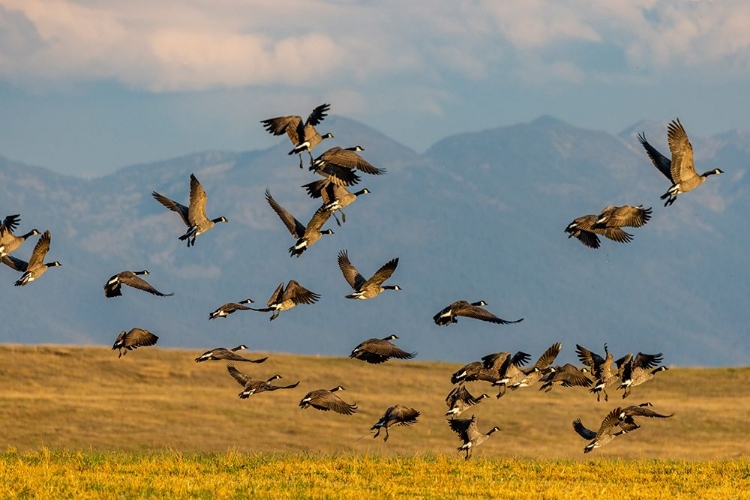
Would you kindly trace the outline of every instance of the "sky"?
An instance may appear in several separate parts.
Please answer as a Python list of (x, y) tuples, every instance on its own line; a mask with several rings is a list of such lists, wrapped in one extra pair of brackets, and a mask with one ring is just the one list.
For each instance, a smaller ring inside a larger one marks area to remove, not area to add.
[(691, 134), (706, 136), (734, 129), (750, 130), (750, 2), (743, 0), (609, 0), (603, 3), (574, 0), (463, 1), (370, 1), (133, 0), (0, 0), (0, 155), (68, 175), (99, 177), (122, 167), (209, 150), (243, 151), (268, 147), (280, 141), (263, 130), (259, 120), (282, 115), (308, 115), (317, 104), (331, 103), (331, 113), (361, 121), (419, 152), (448, 135), (532, 121), (542, 115), (551, 115), (576, 126), (617, 133), (643, 119), (668, 121), (678, 116)]

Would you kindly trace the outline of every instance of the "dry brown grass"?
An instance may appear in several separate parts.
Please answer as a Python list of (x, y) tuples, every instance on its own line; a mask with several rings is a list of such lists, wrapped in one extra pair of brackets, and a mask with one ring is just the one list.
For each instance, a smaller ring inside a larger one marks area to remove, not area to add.
[[(224, 362), (194, 363), (199, 351), (142, 348), (118, 359), (114, 351), (98, 347), (33, 346), (0, 345), (0, 444), (24, 452), (45, 446), (51, 449), (137, 451), (167, 449), (183, 452), (288, 452), (373, 454), (386, 457), (431, 453), (457, 456), (458, 440), (446, 425), (444, 397), (451, 388), (450, 375), (460, 366), (448, 363), (391, 361), (378, 367), (352, 359), (274, 354), (264, 364), (238, 364), (239, 369), (263, 379), (279, 372), (282, 384), (302, 380), (297, 389), (254, 395), (247, 401), (236, 397), (242, 388), (228, 375)], [(611, 408), (621, 404), (620, 391), (612, 391), (610, 401), (598, 403), (585, 389), (555, 389), (547, 395), (531, 388), (515, 391), (496, 401), (488, 384), (469, 383), (472, 393), (488, 392), (493, 397), (473, 409), (482, 430), (498, 425), (503, 429), (475, 451), (476, 458), (595, 459), (599, 457), (685, 459), (690, 460), (729, 459), (750, 456), (750, 440), (746, 439), (750, 409), (750, 368), (674, 369), (660, 373), (649, 384), (635, 388), (627, 403), (653, 402), (655, 410), (676, 413), (673, 419), (644, 421), (643, 428), (585, 456), (582, 451), (586, 442), (574, 433), (570, 424), (575, 417), (594, 428)], [(297, 407), (307, 390), (338, 386), (344, 385), (343, 399), (359, 404), (359, 411), (351, 417)], [(423, 412), (416, 426), (394, 428), (388, 443), (372, 439), (369, 429), (388, 406), (398, 403), (414, 407)]]

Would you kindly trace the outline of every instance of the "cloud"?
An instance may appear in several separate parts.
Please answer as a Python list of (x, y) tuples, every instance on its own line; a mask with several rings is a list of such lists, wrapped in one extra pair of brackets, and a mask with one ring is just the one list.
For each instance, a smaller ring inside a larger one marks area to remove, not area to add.
[[(500, 70), (524, 81), (603, 82), (624, 70), (607, 66), (605, 56), (619, 51), (622, 64), (649, 68), (652, 74), (689, 73), (706, 64), (738, 77), (750, 75), (750, 5), (743, 1), (697, 2), (678, 0), (616, 0), (594, 4), (571, 0), (480, 1), (469, 4), (449, 2), (384, 2), (376, 7), (367, 3), (327, 0), (274, 3), (233, 0), (178, 0), (117, 2), (61, 0), (0, 0), (0, 77), (14, 82), (45, 81), (54, 86), (55, 82), (114, 80), (132, 88), (152, 92), (174, 92), (255, 86), (312, 87), (322, 89), (330, 85), (357, 87), (396, 78), (415, 84), (438, 87), (447, 79), (483, 80)], [(580, 54), (575, 47), (600, 45), (606, 49)], [(559, 47), (572, 47), (569, 53)]]

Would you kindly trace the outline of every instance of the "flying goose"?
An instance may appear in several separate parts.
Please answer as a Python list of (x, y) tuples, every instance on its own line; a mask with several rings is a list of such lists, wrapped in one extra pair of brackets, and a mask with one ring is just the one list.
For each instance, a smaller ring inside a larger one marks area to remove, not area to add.
[(631, 432), (641, 427), (636, 423), (633, 417), (662, 418), (670, 418), (674, 414), (664, 415), (656, 412), (646, 407), (653, 406), (648, 402), (637, 405), (623, 408), (618, 407), (610, 411), (603, 420), (598, 431), (594, 432), (583, 425), (580, 419), (576, 419), (573, 423), (574, 430), (583, 438), (591, 441), (584, 449), (585, 454), (608, 443), (618, 436)]
[(124, 330), (119, 334), (111, 350), (119, 349), (119, 353), (118, 358), (125, 354), (130, 350), (145, 346), (151, 346), (156, 344), (159, 337), (144, 329), (138, 328), (134, 328), (126, 333)]
[(510, 352), (501, 352), (489, 354), (482, 357), (480, 361), (471, 362), (454, 373), (450, 379), (453, 384), (480, 380), (495, 383), (502, 379), (511, 365), (520, 366), (529, 360), (529, 354), (520, 351), (512, 356)]
[(538, 359), (535, 364), (527, 368), (523, 368), (518, 370), (510, 376), (507, 376), (503, 386), (516, 390), (524, 387), (528, 387), (539, 381), (543, 376), (545, 372), (556, 358), (561, 349), (561, 342), (556, 342), (547, 349)]
[(494, 380), (490, 380), (493, 386), (499, 386), (499, 391), (496, 397), (498, 399), (505, 394), (508, 382), (513, 383), (520, 377), (526, 376), (523, 367), (530, 359), (530, 355), (522, 351), (518, 351), (512, 356), (507, 352), (503, 352), (486, 355), (482, 359), (485, 368), (492, 368), (495, 372)]
[(281, 389), (289, 389), (297, 387), (300, 382), (298, 380), (296, 383), (284, 386), (271, 385), (270, 382), (282, 378), (281, 375), (276, 374), (266, 380), (260, 380), (254, 379), (238, 370), (237, 368), (230, 364), (226, 367), (229, 373), (238, 383), (244, 387), (243, 391), (238, 394), (238, 397), (242, 399), (248, 399), (251, 395), (269, 391), (273, 391)]
[(615, 408), (608, 413), (603, 420), (599, 428), (596, 432), (585, 427), (580, 419), (573, 420), (573, 429), (583, 438), (592, 441), (584, 447), (584, 453), (588, 453), (595, 449), (605, 445), (612, 441), (616, 437), (631, 431), (636, 430), (639, 426), (633, 424), (621, 423), (618, 417), (621, 412), (621, 408)]
[(576, 344), (576, 350), (578, 358), (589, 370), (595, 379), (593, 386), (588, 390), (597, 395), (597, 401), (600, 401), (600, 397), (602, 392), (604, 393), (605, 401), (608, 401), (608, 395), (606, 388), (612, 385), (619, 380), (619, 370), (613, 374), (612, 369), (613, 357), (605, 342), (604, 346), (605, 352), (605, 358), (580, 345)]
[(386, 290), (401, 290), (400, 285), (387, 285), (383, 286), (382, 283), (392, 275), (398, 265), (399, 259), (395, 258), (383, 265), (373, 276), (366, 280), (351, 263), (346, 250), (341, 250), (338, 255), (338, 264), (345, 279), (356, 292), (345, 296), (346, 298), (364, 300), (373, 298)]
[(453, 388), (447, 396), (446, 399), (446, 404), (449, 409), (444, 416), (457, 417), (464, 411), (470, 407), (480, 403), (483, 400), (489, 398), (488, 394), (484, 393), (477, 397), (475, 397), (466, 389), (465, 385), (460, 385)]
[(407, 352), (399, 348), (389, 341), (400, 338), (395, 335), (391, 335), (382, 339), (376, 338), (372, 338), (364, 341), (354, 348), (350, 354), (350, 358), (356, 358), (372, 364), (377, 364), (382, 363), (391, 358), (402, 359), (411, 359), (417, 354), (414, 352)]
[(265, 195), (267, 201), (271, 207), (276, 213), (289, 231), (297, 240), (293, 246), (289, 248), (290, 256), (295, 256), (299, 257), (303, 252), (313, 244), (318, 241), (323, 234), (334, 234), (331, 229), (321, 230), (326, 221), (330, 218), (331, 212), (324, 210), (322, 206), (314, 214), (306, 226), (304, 226), (290, 213), (285, 209), (273, 198), (267, 189)]
[(601, 211), (597, 219), (593, 225), (594, 228), (605, 228), (629, 226), (630, 227), (640, 227), (646, 224), (650, 220), (652, 211), (650, 207), (645, 209), (641, 206), (624, 205), (619, 207), (613, 206), (607, 206)]
[(331, 133), (320, 135), (315, 128), (326, 116), (330, 108), (330, 104), (323, 104), (316, 107), (304, 123), (299, 115), (295, 115), (285, 116), (267, 119), (261, 121), (265, 129), (270, 133), (276, 136), (287, 134), (294, 147), (288, 154), (298, 154), (300, 161), (300, 168), (303, 168), (302, 152), (307, 151), (310, 156), (311, 164), (313, 160), (311, 150), (319, 144), (323, 139), (334, 138)]
[(325, 177), (333, 183), (344, 186), (350, 186), (357, 183), (360, 178), (353, 172), (356, 170), (373, 175), (382, 175), (386, 173), (386, 169), (376, 168), (356, 153), (365, 150), (359, 146), (346, 148), (334, 147), (326, 151), (314, 161), (309, 169)]
[(221, 348), (223, 347), (217, 348), (207, 351), (195, 359), (196, 362), (202, 362), (210, 360), (221, 360), (256, 363), (261, 363), (269, 359), (266, 357), (254, 360), (236, 354), (236, 351), (242, 350), (246, 350), (248, 346), (240, 345), (231, 349)]
[(457, 323), (457, 316), (461, 316), (468, 317), (498, 324), (509, 324), (522, 322), (524, 318), (512, 321), (501, 319), (490, 312), (481, 308), (488, 304), (484, 301), (480, 301), (471, 303), (461, 300), (453, 303), (443, 309), (432, 317), (436, 324), (442, 326), (447, 326), (453, 323)]
[(20, 214), (6, 216), (0, 225), (0, 258), (4, 257), (8, 255), (19, 248), (28, 237), (40, 234), (38, 230), (34, 229), (23, 235), (17, 236), (12, 233), (17, 227), (20, 220)]
[(156, 192), (152, 192), (152, 196), (165, 207), (179, 214), (188, 228), (187, 232), (178, 238), (182, 241), (187, 240), (187, 246), (189, 247), (194, 245), (196, 237), (213, 228), (216, 223), (221, 222), (227, 223), (227, 219), (224, 216), (209, 220), (206, 215), (205, 211), (207, 196), (200, 183), (192, 173), (190, 179), (190, 205), (187, 207)]
[(49, 229), (42, 234), (37, 242), (33, 250), (28, 263), (11, 255), (6, 255), (2, 258), (2, 262), (16, 271), (23, 273), (21, 277), (13, 284), (16, 286), (24, 286), (33, 281), (38, 279), (51, 267), (62, 266), (59, 261), (44, 263), (43, 260), (49, 250), (51, 241), (51, 235)]
[(597, 235), (602, 235), (614, 241), (621, 243), (627, 243), (632, 241), (632, 235), (624, 231), (618, 227), (596, 227), (596, 223), (599, 218), (598, 215), (591, 214), (575, 218), (564, 230), (568, 234), (568, 238), (575, 237), (584, 245), (593, 249), (597, 249), (600, 245), (600, 241)]
[(458, 434), (459, 438), (463, 441), (463, 445), (458, 448), (458, 451), (466, 451), (465, 459), (468, 460), (471, 456), (473, 449), (486, 440), (495, 432), (502, 430), (496, 426), (491, 429), (487, 433), (483, 434), (477, 429), (476, 418), (473, 414), (470, 419), (450, 419), (448, 422), (452, 430)]
[(569, 363), (562, 366), (550, 367), (540, 381), (544, 382), (539, 389), (548, 392), (556, 385), (564, 387), (580, 386), (583, 387), (590, 387), (593, 382), (585, 373), (589, 370), (586, 368), (581, 369)]
[(653, 406), (650, 402), (646, 402), (635, 405), (622, 408), (618, 416), (622, 426), (623, 424), (632, 425), (637, 425), (635, 422), (633, 417), (664, 418), (670, 418), (675, 414), (673, 413), (668, 415), (659, 413), (650, 409), (649, 407)]
[(281, 311), (289, 310), (299, 304), (312, 304), (318, 301), (321, 296), (306, 289), (294, 280), (290, 280), (285, 289), (283, 282), (279, 285), (270, 298), (267, 303), (267, 308), (258, 309), (250, 308), (255, 311), (266, 312), (274, 311), (270, 319), (271, 321), (277, 318)]
[(639, 134), (638, 138), (654, 165), (672, 184), (666, 193), (659, 197), (663, 200), (666, 199), (664, 206), (672, 205), (678, 195), (692, 190), (703, 184), (708, 176), (723, 173), (721, 169), (716, 168), (699, 175), (695, 172), (693, 150), (686, 132), (678, 118), (668, 124), (668, 143), (672, 158), (668, 159), (646, 141), (645, 134)]
[(299, 405), (303, 410), (310, 406), (319, 410), (325, 411), (332, 410), (335, 412), (346, 415), (351, 415), (357, 411), (357, 405), (344, 402), (335, 392), (344, 390), (343, 386), (338, 386), (330, 390), (322, 389), (311, 391), (300, 401)]
[(634, 357), (630, 354), (618, 360), (617, 364), (621, 371), (621, 383), (619, 388), (624, 390), (622, 398), (628, 397), (633, 387), (640, 385), (652, 379), (656, 373), (669, 369), (665, 366), (656, 366), (663, 361), (663, 353), (651, 354), (645, 354), (640, 352)]
[(251, 299), (247, 299), (236, 303), (227, 303), (221, 306), (211, 313), (209, 315), (209, 320), (217, 318), (225, 318), (236, 311), (241, 310), (250, 310), (252, 309), (243, 305), (244, 304), (251, 304), (255, 302)]
[(385, 433), (384, 442), (388, 442), (389, 434), (388, 428), (393, 426), (402, 425), (410, 425), (416, 423), (417, 419), (421, 413), (413, 408), (408, 407), (396, 404), (396, 405), (388, 408), (384, 414), (373, 426), (370, 430), (377, 430), (373, 437), (376, 438), (379, 436), (381, 430), (384, 429)]
[(343, 209), (353, 203), (359, 196), (370, 193), (369, 189), (365, 188), (354, 193), (350, 192), (346, 187), (335, 184), (328, 179), (322, 179), (302, 186), (312, 198), (323, 198), (323, 209), (331, 213), (340, 227), (341, 223), (336, 215), (335, 211), (340, 211), (342, 216), (342, 221), (346, 223), (346, 215)]
[(174, 293), (165, 294), (157, 290), (145, 280), (138, 276), (151, 274), (146, 270), (142, 271), (123, 271), (109, 278), (104, 287), (105, 296), (109, 298), (122, 295), (121, 288), (122, 284), (138, 289), (142, 290), (161, 297), (169, 296), (173, 296)]

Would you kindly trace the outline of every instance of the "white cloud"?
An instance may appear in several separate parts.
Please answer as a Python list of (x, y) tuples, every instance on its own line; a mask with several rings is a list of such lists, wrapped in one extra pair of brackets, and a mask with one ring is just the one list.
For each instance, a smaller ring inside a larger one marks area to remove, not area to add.
[(750, 5), (742, 0), (716, 2), (673, 0), (618, 0), (596, 3), (568, 0), (479, 1), (474, 3), (389, 1), (378, 5), (330, 0), (280, 2), (249, 2), (237, 0), (180, 0), (113, 2), (102, 0), (0, 0), (0, 76), (18, 82), (45, 80), (49, 82), (112, 79), (135, 88), (155, 92), (186, 91), (250, 86), (323, 87), (333, 84), (359, 86), (396, 77), (413, 84), (440, 85), (445, 77), (482, 80), (500, 65), (522, 81), (606, 81), (608, 73), (598, 70), (598, 55), (575, 59), (559, 47), (579, 43), (614, 47), (630, 65), (649, 68), (654, 74), (688, 71), (707, 64), (737, 76), (750, 75)]

